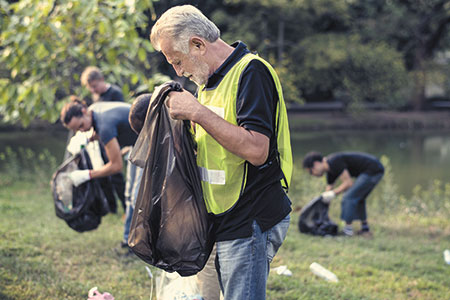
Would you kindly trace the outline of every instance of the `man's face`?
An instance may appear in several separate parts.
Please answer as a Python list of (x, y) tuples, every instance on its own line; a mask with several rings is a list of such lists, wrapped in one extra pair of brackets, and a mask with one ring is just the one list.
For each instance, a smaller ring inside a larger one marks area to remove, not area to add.
[(97, 79), (99, 80), (90, 80), (92, 81), (88, 82), (87, 87), (90, 91), (93, 94), (97, 94), (99, 95), (105, 92), (105, 87), (106, 85), (104, 80), (103, 80)]
[(83, 114), (83, 116), (79, 117), (73, 117), (70, 121), (66, 126), (69, 130), (70, 129), (75, 132), (80, 131), (84, 132), (90, 130), (92, 126), (92, 120), (88, 114), (86, 113), (87, 114)]
[(197, 55), (197, 54), (190, 50), (188, 54), (179, 51), (173, 50), (172, 42), (168, 39), (162, 39), (161, 44), (160, 42), (161, 51), (167, 59), (168, 63), (172, 65), (178, 76), (182, 77), (182, 76), (186, 77), (198, 85), (206, 84), (210, 74), (209, 67), (206, 62), (202, 61), (202, 56)]
[(315, 161), (314, 160), (313, 166), (310, 168), (308, 170), (310, 174), (317, 177), (321, 177), (325, 172), (325, 170), (323, 162)]

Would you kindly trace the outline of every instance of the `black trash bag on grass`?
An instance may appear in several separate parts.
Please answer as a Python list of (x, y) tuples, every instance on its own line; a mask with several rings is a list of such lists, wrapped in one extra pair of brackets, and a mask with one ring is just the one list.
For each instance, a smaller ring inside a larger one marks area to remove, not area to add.
[(302, 233), (323, 236), (329, 235), (333, 236), (337, 235), (338, 230), (338, 226), (330, 219), (328, 214), (329, 204), (324, 203), (321, 196), (315, 198), (311, 201), (301, 210), (298, 224), (299, 230)]
[(201, 184), (194, 151), (194, 142), (188, 121), (175, 120), (170, 117), (165, 102), (167, 96), (170, 91), (180, 91), (181, 87), (178, 83), (170, 82), (159, 87), (153, 94), (147, 113), (145, 122), (130, 156), (131, 162), (144, 168), (140, 187), (130, 229), (128, 244), (134, 253), (145, 262), (169, 272), (177, 272), (182, 276), (188, 276), (193, 275), (202, 270), (211, 252), (214, 241), (212, 234), (212, 220), (206, 209), (202, 194)]
[(115, 211), (115, 199), (113, 194), (109, 193), (105, 194), (103, 188), (108, 191), (112, 191), (112, 187), (109, 177), (90, 180), (76, 187), (73, 186), (71, 181), (68, 176), (69, 173), (76, 170), (92, 169), (92, 165), (88, 153), (86, 149), (82, 149), (79, 154), (71, 157), (61, 164), (52, 176), (51, 185), (56, 215), (67, 223), (74, 231), (83, 232), (96, 229), (101, 222), (101, 217), (112, 211)]

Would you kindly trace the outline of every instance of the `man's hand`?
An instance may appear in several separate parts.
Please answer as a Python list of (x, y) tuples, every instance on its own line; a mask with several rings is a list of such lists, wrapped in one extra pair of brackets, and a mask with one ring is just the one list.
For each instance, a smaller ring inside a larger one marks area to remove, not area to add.
[(198, 101), (190, 92), (184, 90), (181, 92), (174, 91), (170, 92), (166, 103), (169, 109), (170, 116), (174, 119), (185, 120), (189, 120), (194, 121), (195, 115), (201, 107), (201, 105)]
[(90, 172), (90, 170), (76, 170), (67, 175), (71, 180), (74, 186), (77, 187), (83, 183), (91, 179)]
[(327, 204), (329, 204), (331, 200), (333, 200), (336, 196), (335, 192), (332, 190), (328, 191), (326, 191), (321, 194), (322, 198), (322, 201)]

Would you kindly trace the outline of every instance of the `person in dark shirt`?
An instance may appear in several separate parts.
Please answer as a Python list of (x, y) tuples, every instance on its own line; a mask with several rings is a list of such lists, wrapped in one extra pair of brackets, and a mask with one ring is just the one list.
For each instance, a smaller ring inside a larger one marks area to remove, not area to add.
[[(80, 131), (85, 132), (90, 131), (92, 127), (94, 131), (94, 138), (98, 139), (104, 145), (108, 161), (106, 164), (99, 168), (90, 170), (78, 170), (68, 174), (75, 187), (91, 179), (108, 176), (122, 172), (123, 166), (123, 161), (121, 151), (124, 147), (133, 146), (137, 138), (137, 134), (131, 129), (128, 118), (131, 105), (123, 102), (99, 102), (95, 103), (89, 107), (78, 99), (74, 98), (62, 108), (60, 118), (65, 127), (75, 132)], [(127, 180), (126, 185), (129, 189), (130, 196), (129, 203), (134, 203), (139, 187), (142, 169), (129, 163), (127, 166)], [(132, 205), (127, 205), (127, 216), (131, 216), (128, 221), (128, 217), (124, 227), (124, 235), (122, 243), (122, 247), (127, 247), (127, 242), (132, 211)], [(134, 174), (129, 174), (131, 169)]]
[(176, 119), (189, 120), (195, 124), (195, 139), (197, 143), (197, 163), (200, 173), (204, 198), (208, 212), (214, 215), (215, 224), (216, 263), (220, 286), (226, 300), (265, 299), (267, 278), (271, 261), (285, 238), (289, 224), (291, 203), (283, 188), (288, 186), (292, 173), (292, 159), (286, 110), (280, 82), (272, 66), (260, 57), (251, 53), (241, 41), (230, 45), (221, 40), (219, 28), (191, 4), (169, 8), (158, 20), (152, 28), (151, 43), (156, 50), (161, 51), (178, 75), (186, 77), (198, 85), (198, 98), (184, 90), (180, 92), (170, 92), (167, 103), (171, 117)]
[[(122, 91), (118, 86), (105, 82), (103, 73), (96, 66), (89, 66), (81, 73), (81, 84), (87, 88), (92, 94), (92, 98), (94, 102), (105, 101), (117, 101), (124, 102), (124, 97)], [(124, 211), (127, 211), (127, 202), (129, 202), (131, 187), (126, 187), (122, 173), (118, 173), (111, 176), (112, 182), (117, 195), (121, 202)], [(120, 150), (124, 157), (131, 149), (130, 147), (125, 147)], [(134, 174), (135, 170), (130, 168), (130, 173)], [(128, 215), (124, 218), (129, 219)], [(92, 104), (91, 100), (88, 104)]]
[[(204, 300), (224, 300), (220, 290), (217, 273), (215, 266), (216, 249), (214, 247), (206, 264), (202, 270), (198, 273), (196, 275), (200, 294)], [(133, 130), (138, 134), (140, 133), (143, 127), (148, 109), (151, 100), (152, 94), (142, 94), (135, 99), (131, 107), (129, 117), (129, 122)], [(135, 207), (135, 202), (132, 206)]]
[[(358, 152), (337, 152), (324, 157), (319, 152), (310, 152), (305, 157), (303, 161), (303, 167), (308, 170), (312, 176), (320, 177), (326, 173), (327, 177), (327, 185), (326, 190), (322, 195), (323, 201), (328, 203), (339, 194), (344, 193), (341, 204), (341, 218), (346, 224), (342, 232), (349, 237), (353, 235), (352, 221), (356, 220), (361, 220), (361, 229), (357, 234), (367, 235), (371, 235), (369, 225), (367, 221), (366, 204), (366, 198), (382, 178), (384, 173), (384, 168), (380, 161), (370, 154)], [(334, 187), (337, 178), (342, 182), (339, 186)]]
[(98, 67), (90, 66), (85, 69), (81, 75), (81, 81), (82, 85), (89, 89), (93, 96), (93, 102), (102, 101), (119, 101), (123, 102), (124, 98), (123, 94), (121, 90), (118, 86), (105, 82), (104, 77), (102, 73)]

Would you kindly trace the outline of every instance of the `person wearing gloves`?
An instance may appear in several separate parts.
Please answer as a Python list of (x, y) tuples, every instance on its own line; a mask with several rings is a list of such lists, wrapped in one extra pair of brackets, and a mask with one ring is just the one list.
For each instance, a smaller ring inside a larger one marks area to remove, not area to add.
[[(326, 191), (322, 193), (322, 201), (329, 204), (337, 195), (344, 193), (341, 204), (341, 218), (346, 224), (342, 232), (349, 237), (353, 235), (352, 221), (356, 220), (361, 220), (361, 229), (357, 234), (364, 235), (371, 235), (370, 228), (367, 221), (366, 204), (366, 198), (382, 178), (384, 173), (384, 168), (380, 161), (370, 154), (358, 152), (341, 152), (333, 153), (323, 158), (322, 153), (315, 152), (310, 152), (304, 157), (303, 164), (303, 168), (307, 169), (310, 174), (317, 177), (327, 174), (327, 184)], [(341, 184), (335, 187), (335, 181), (340, 178)]]
[[(121, 149), (127, 146), (133, 146), (137, 138), (136, 133), (132, 130), (128, 121), (128, 117), (131, 105), (123, 102), (97, 102), (88, 107), (85, 103), (76, 98), (74, 98), (62, 108), (60, 118), (65, 127), (75, 132), (79, 131), (86, 132), (93, 129), (94, 134), (92, 138), (99, 140), (104, 146), (108, 162), (101, 167), (88, 170), (77, 170), (70, 173), (69, 177), (72, 181), (74, 186), (78, 186), (91, 179), (109, 176), (118, 173), (122, 172), (123, 164)], [(138, 174), (128, 174), (126, 181), (127, 188), (132, 187), (132, 191), (138, 191), (139, 185), (139, 178)], [(121, 246), (125, 247), (127, 244), (129, 228), (129, 223), (125, 222), (124, 237)], [(132, 192), (130, 196), (135, 197), (138, 193)], [(131, 169), (131, 163), (128, 163), (127, 170)], [(133, 198), (129, 200), (133, 203)]]
[[(93, 102), (106, 101), (117, 101), (124, 102), (124, 97), (121, 89), (116, 85), (106, 82), (103, 74), (99, 68), (95, 66), (89, 66), (85, 68), (80, 77), (81, 84), (91, 92)], [(126, 187), (122, 173), (117, 173), (111, 177), (116, 193), (120, 200), (124, 211), (127, 211), (127, 206), (129, 206), (130, 200), (130, 194), (131, 192), (130, 187)], [(126, 160), (126, 154), (132, 149), (129, 147), (125, 147), (120, 150)], [(125, 219), (130, 218), (129, 216), (125, 214)]]

